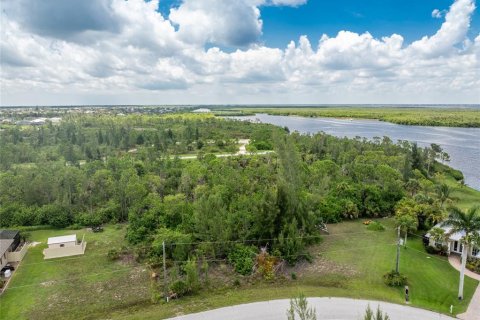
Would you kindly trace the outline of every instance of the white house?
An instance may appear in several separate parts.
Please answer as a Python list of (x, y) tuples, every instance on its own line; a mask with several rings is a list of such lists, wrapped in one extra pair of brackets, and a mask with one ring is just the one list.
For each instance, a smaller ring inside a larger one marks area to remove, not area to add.
[[(442, 245), (447, 247), (448, 254), (452, 253), (461, 255), (463, 251), (463, 245), (461, 240), (465, 237), (465, 232), (463, 231), (452, 233), (452, 227), (448, 226), (443, 226), (439, 223), (433, 227), (443, 229), (445, 234), (447, 238), (444, 242), (440, 243), (436, 243), (434, 239), (431, 238), (430, 233), (425, 234), (429, 239), (429, 246), (435, 246)], [(469, 248), (468, 256), (473, 257), (480, 258), (480, 249), (477, 245)]]
[(70, 235), (55, 237), (48, 238), (48, 248), (44, 249), (43, 253), (44, 255), (44, 259), (48, 259), (68, 256), (81, 255), (85, 253), (86, 243), (83, 236), (81, 243), (77, 242), (76, 234)]

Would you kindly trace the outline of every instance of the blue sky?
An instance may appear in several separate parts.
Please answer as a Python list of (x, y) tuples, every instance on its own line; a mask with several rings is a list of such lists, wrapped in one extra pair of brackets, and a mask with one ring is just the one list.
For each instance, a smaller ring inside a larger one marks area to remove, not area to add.
[[(359, 33), (369, 32), (374, 36), (378, 38), (385, 36), (389, 36), (394, 33), (400, 34), (405, 38), (405, 42), (409, 43), (425, 35), (433, 35), (439, 28), (444, 20), (431, 17), (433, 9), (446, 10), (452, 5), (452, 0), (338, 0), (334, 1), (326, 0), (310, 0), (305, 4), (294, 7), (284, 6), (262, 6), (261, 11), (261, 18), (263, 22), (263, 32), (261, 39), (266, 46), (284, 47), (293, 39), (297, 39), (302, 35), (307, 35), (311, 41), (319, 40), (323, 33), (332, 37), (342, 30), (347, 30)], [(167, 16), (171, 7), (177, 7), (181, 4), (181, 0), (162, 0), (160, 4), (160, 12)], [(472, 15), (471, 28), (469, 32), (470, 37), (480, 32), (480, 14), (478, 10)]]
[(0, 23), (0, 105), (75, 104), (290, 104), (447, 103), (451, 104), (480, 103), (480, 12), (476, 7), (480, 0), (174, 0), (2, 0)]

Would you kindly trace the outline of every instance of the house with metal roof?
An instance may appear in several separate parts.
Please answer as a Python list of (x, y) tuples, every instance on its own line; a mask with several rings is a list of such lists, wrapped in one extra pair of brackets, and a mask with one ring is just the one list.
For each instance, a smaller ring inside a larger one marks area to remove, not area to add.
[[(444, 231), (445, 239), (442, 243), (435, 242), (437, 241), (431, 237), (430, 232), (425, 235), (429, 240), (429, 245), (438, 247), (441, 246), (445, 246), (447, 249), (447, 253), (450, 254), (452, 253), (461, 255), (464, 247), (462, 241), (465, 236), (465, 232), (463, 231), (456, 232), (452, 232), (452, 226), (444, 226), (440, 223), (436, 225), (435, 224), (434, 228), (439, 228)], [(480, 258), (480, 247), (476, 246), (470, 246), (468, 254), (469, 257), (473, 257)], [(480, 229), (478, 232), (480, 233)]]
[(19, 230), (0, 230), (0, 270), (9, 263), (12, 263), (21, 261), (26, 253), (28, 246), (22, 241)]
[(83, 255), (86, 247), (86, 243), (83, 235), (82, 241), (78, 243), (76, 234), (71, 234), (73, 235), (69, 235), (54, 237), (50, 237), (47, 242), (48, 248), (44, 249), (43, 253), (44, 255), (44, 259), (49, 259), (63, 257), (79, 255)]

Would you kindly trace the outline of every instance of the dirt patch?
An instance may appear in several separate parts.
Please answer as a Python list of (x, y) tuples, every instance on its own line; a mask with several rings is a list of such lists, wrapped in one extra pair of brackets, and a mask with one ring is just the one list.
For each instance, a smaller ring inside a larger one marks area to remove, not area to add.
[(314, 259), (312, 263), (306, 261), (298, 262), (295, 266), (291, 267), (286, 267), (284, 271), (285, 276), (289, 277), (293, 272), (300, 276), (304, 275), (315, 274), (338, 274), (349, 277), (350, 276), (354, 276), (358, 274), (358, 271), (348, 265), (338, 263), (328, 260), (321, 256), (319, 256)]
[(29, 244), (30, 247), (34, 247), (42, 243), (40, 242), (33, 242)]
[(135, 264), (135, 257), (133, 253), (125, 253), (127, 254), (122, 254), (119, 258), (119, 263), (123, 265), (131, 265)]

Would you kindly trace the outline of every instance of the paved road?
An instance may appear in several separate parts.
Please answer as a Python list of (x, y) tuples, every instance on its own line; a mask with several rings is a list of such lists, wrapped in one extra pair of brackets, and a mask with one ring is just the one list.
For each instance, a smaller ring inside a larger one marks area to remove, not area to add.
[[(318, 320), (362, 320), (366, 308), (368, 304), (375, 310), (379, 304), (381, 309), (387, 313), (391, 320), (453, 320), (454, 318), (425, 310), (401, 305), (377, 301), (357, 300), (345, 298), (308, 298), (309, 305), (315, 307)], [(212, 310), (204, 312), (176, 317), (171, 319), (180, 320), (255, 320), (259, 319), (266, 320), (272, 320), (287, 319), (286, 315), (286, 311), (289, 307), (289, 300), (285, 299), (245, 304)]]

